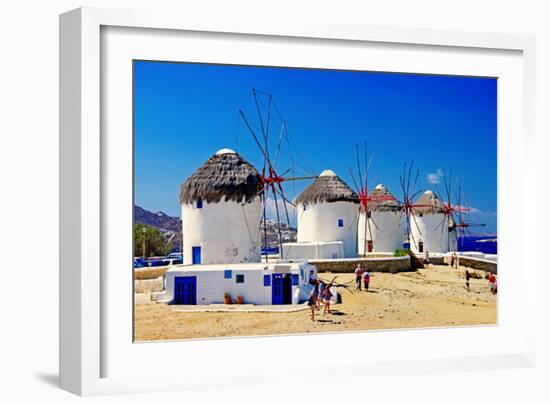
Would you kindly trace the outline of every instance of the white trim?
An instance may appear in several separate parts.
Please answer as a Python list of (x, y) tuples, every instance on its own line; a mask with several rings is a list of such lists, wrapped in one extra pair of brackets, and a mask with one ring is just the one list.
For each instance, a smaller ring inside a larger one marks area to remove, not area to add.
[[(104, 186), (100, 179), (100, 164), (103, 154), (100, 149), (100, 26), (136, 27), (209, 32), (217, 32), (326, 39), (426, 45), (515, 50), (523, 51), (525, 104), (524, 154), (524, 169), (536, 173), (534, 119), (535, 86), (534, 37), (514, 35), (379, 27), (297, 20), (276, 21), (255, 19), (207, 18), (159, 11), (83, 8), (63, 14), (60, 19), (60, 278), (60, 383), (62, 388), (81, 395), (191, 388), (236, 384), (247, 385), (270, 382), (269, 378), (260, 371), (254, 373), (230, 372), (225, 379), (206, 383), (199, 373), (182, 381), (181, 376), (100, 378), (101, 355), (110, 353), (101, 349), (100, 318), (108, 314), (103, 308), (105, 295), (100, 288), (101, 264), (100, 251), (105, 248), (100, 239), (100, 220), (109, 220), (100, 214), (100, 188)], [(392, 375), (446, 370), (483, 369), (521, 367), (533, 365), (535, 332), (534, 319), (535, 294), (533, 283), (528, 293), (529, 298), (525, 326), (526, 341), (523, 352), (485, 357), (462, 357), (361, 364), (360, 372)], [(521, 205), (523, 234), (536, 226), (536, 210), (525, 204)], [(525, 278), (535, 278), (536, 256), (524, 256)], [(343, 362), (334, 377), (343, 377), (358, 370), (357, 362)], [(524, 187), (537, 190), (536, 176), (525, 177)], [(530, 240), (525, 236), (523, 250), (527, 250)], [(259, 340), (251, 338), (248, 343), (255, 347)], [(278, 338), (273, 343), (287, 338)]]

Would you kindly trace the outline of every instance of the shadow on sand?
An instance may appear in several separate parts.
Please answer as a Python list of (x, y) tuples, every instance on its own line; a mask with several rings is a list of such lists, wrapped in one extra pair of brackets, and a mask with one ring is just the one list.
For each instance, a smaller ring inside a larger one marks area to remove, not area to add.
[(347, 315), (346, 313), (339, 311), (333, 310), (332, 309), (329, 313), (336, 316), (343, 316)]

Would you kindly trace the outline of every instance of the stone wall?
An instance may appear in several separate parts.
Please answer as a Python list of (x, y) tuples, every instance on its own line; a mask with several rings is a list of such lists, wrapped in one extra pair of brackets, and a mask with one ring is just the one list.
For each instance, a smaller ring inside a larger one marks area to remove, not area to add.
[(164, 278), (165, 277), (161, 276), (155, 279), (146, 279), (134, 280), (134, 293), (146, 293), (159, 292), (164, 290)]
[(372, 272), (379, 272), (394, 273), (408, 271), (412, 271), (411, 267), (410, 256), (405, 256), (403, 257), (371, 258), (340, 259), (328, 260), (318, 260), (314, 259), (308, 260), (309, 263), (316, 266), (319, 272), (344, 273), (352, 273), (356, 268), (358, 264)]
[[(442, 265), (446, 264), (445, 261), (445, 257), (443, 256), (430, 256), (429, 261), (430, 259), (430, 264), (437, 265)], [(423, 262), (423, 259), (422, 260)]]
[[(411, 261), (411, 266), (413, 269), (417, 269), (424, 268), (424, 261), (425, 255), (423, 254), (418, 254), (410, 253)], [(442, 265), (446, 264), (445, 257), (446, 256), (440, 255), (430, 255), (429, 259), (431, 265)]]
[(139, 280), (156, 279), (159, 277), (165, 277), (166, 272), (171, 266), (162, 266), (164, 267), (146, 268), (134, 269), (134, 279)]
[(497, 263), (489, 260), (475, 258), (469, 257), (459, 256), (459, 265), (462, 266), (468, 267), (473, 269), (480, 270), (491, 273), (497, 274)]

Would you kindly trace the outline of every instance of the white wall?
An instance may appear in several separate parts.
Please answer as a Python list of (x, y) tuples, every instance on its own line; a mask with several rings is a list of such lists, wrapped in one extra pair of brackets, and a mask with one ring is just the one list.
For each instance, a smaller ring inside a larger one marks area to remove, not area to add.
[[(444, 214), (423, 214), (421, 218), (419, 214), (415, 215), (416, 223), (411, 214), (411, 233), (415, 241), (411, 240), (411, 250), (415, 253), (419, 253), (419, 242), (423, 241), (424, 245), (423, 252), (430, 252), (443, 253), (456, 250), (456, 236), (452, 233), (450, 237), (448, 230), (448, 221)], [(440, 225), (445, 218), (442, 229)]]
[(182, 212), (183, 246), (184, 264), (192, 264), (192, 246), (201, 246), (201, 264), (227, 263), (260, 262), (261, 241), (259, 227), (261, 216), (261, 204), (259, 196), (250, 203), (246, 204), (222, 201), (210, 204), (203, 202), (203, 207), (199, 209), (196, 203), (191, 204), (182, 204), (181, 208)]
[(403, 216), (400, 211), (395, 212), (389, 211), (371, 211), (370, 230), (366, 223), (366, 214), (362, 211), (359, 216), (358, 225), (358, 251), (359, 255), (364, 255), (368, 250), (368, 244), (364, 241), (373, 240), (373, 248), (372, 252), (384, 252), (393, 253), (397, 249), (403, 248), (403, 234), (404, 230), (403, 221)]
[[(357, 257), (357, 218), (359, 209), (358, 204), (344, 201), (339, 201), (331, 203), (307, 204), (306, 210), (301, 202), (297, 207), (298, 213), (298, 223), (297, 242), (336, 241), (342, 241), (344, 245), (344, 257)], [(343, 227), (338, 227), (338, 219), (343, 218)]]
[(449, 236), (449, 251), (452, 252), (457, 251), (458, 249), (458, 235), (457, 228), (447, 235)]
[[(317, 272), (316, 267), (305, 262), (290, 264), (280, 263), (268, 265), (268, 269), (263, 269), (266, 265), (258, 266), (257, 270), (239, 268), (237, 264), (225, 268), (221, 265), (219, 270), (202, 270), (197, 264), (189, 267), (180, 266), (170, 270), (166, 273), (166, 290), (164, 294), (156, 299), (164, 301), (172, 301), (174, 294), (174, 287), (175, 277), (196, 276), (197, 296), (197, 305), (218, 304), (224, 304), (224, 293), (229, 293), (234, 303), (238, 295), (243, 297), (246, 304), (268, 305), (272, 304), (272, 281), (269, 286), (264, 286), (264, 274), (282, 273), (299, 274), (299, 284), (292, 287), (293, 305), (302, 302), (309, 296), (307, 290), (311, 289), (308, 283), (310, 270)], [(236, 283), (236, 274), (244, 274), (244, 283)], [(233, 271), (231, 278), (224, 278), (225, 269)]]
[(283, 243), (282, 247), (283, 249), (283, 255), (285, 260), (312, 259), (325, 259), (344, 258), (344, 249), (343, 242), (339, 241), (335, 241), (333, 242), (315, 242), (301, 243), (297, 242), (291, 243)]

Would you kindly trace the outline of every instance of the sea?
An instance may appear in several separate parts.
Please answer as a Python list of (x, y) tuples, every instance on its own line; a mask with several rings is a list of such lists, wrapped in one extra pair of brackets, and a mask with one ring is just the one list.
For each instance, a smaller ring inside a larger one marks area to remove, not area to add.
[(497, 254), (497, 244), (498, 244), (496, 236), (468, 236), (464, 237), (458, 237), (458, 252), (476, 251), (486, 254)]
[[(496, 236), (467, 236), (463, 237), (459, 237), (457, 246), (459, 252), (480, 252), (486, 254), (497, 254), (497, 244), (498, 244)], [(409, 243), (404, 243), (404, 248), (409, 248)]]

